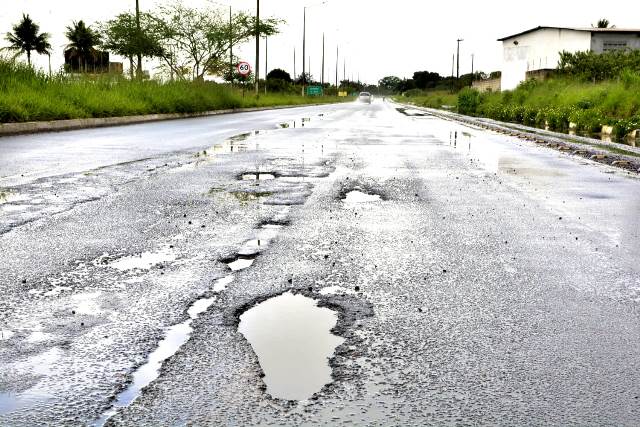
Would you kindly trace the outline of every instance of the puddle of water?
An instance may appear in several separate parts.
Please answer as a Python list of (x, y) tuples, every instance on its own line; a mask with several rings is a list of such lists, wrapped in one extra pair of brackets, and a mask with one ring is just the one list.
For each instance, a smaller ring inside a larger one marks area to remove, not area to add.
[(243, 174), (241, 179), (247, 181), (252, 180), (272, 180), (276, 178), (273, 174), (265, 173), (254, 173), (252, 174)]
[[(135, 371), (133, 375), (133, 382), (128, 388), (117, 396), (116, 400), (111, 409), (102, 414), (100, 418), (92, 424), (93, 426), (100, 427), (104, 426), (109, 419), (116, 414), (119, 409), (127, 407), (139, 397), (143, 389), (159, 377), (161, 368), (164, 361), (173, 356), (190, 338), (193, 329), (191, 324), (215, 302), (215, 298), (201, 298), (191, 305), (187, 312), (189, 316), (189, 319), (179, 324), (172, 326), (166, 331), (164, 339), (159, 343), (157, 349), (150, 354), (146, 363)], [(233, 276), (229, 276), (219, 279), (214, 285), (214, 290), (233, 281)]]
[(381, 199), (380, 195), (372, 195), (356, 190), (347, 193), (344, 202), (348, 204), (366, 203), (380, 201)]
[(217, 280), (213, 287), (213, 291), (216, 293), (219, 293), (224, 291), (230, 283), (232, 283), (234, 279), (234, 275), (230, 275), (222, 279)]
[[(36, 385), (23, 392), (0, 392), (0, 415), (8, 414), (14, 411), (34, 406), (35, 404), (46, 401), (54, 396), (53, 391), (40, 384)], [(31, 358), (25, 363), (29, 370), (35, 375), (50, 375), (54, 364), (61, 358), (62, 352), (59, 348), (52, 348), (52, 349)]]
[(337, 347), (344, 342), (343, 338), (331, 334), (331, 329), (337, 324), (337, 314), (330, 309), (317, 307), (317, 301), (304, 296), (286, 293), (261, 303), (240, 316), (239, 330), (251, 345), (257, 356), (261, 367), (265, 375), (263, 379), (267, 387), (267, 392), (274, 398), (290, 400), (306, 400), (322, 389), (323, 386), (331, 382), (331, 369), (328, 362)]
[(276, 237), (278, 233), (279, 227), (267, 227), (263, 226), (262, 228), (258, 230), (256, 234), (256, 238), (251, 240), (247, 241), (239, 251), (237, 255), (244, 256), (252, 256), (257, 254), (261, 252), (267, 248)]
[(249, 267), (254, 263), (255, 259), (250, 259), (240, 258), (228, 264), (227, 264), (232, 271), (239, 271), (245, 269)]
[(145, 269), (147, 270), (158, 264), (165, 262), (171, 262), (176, 260), (176, 254), (169, 249), (164, 249), (157, 252), (145, 252), (137, 255), (121, 258), (108, 264), (111, 267), (121, 271), (125, 271), (137, 269)]
[(272, 196), (270, 195), (274, 194), (270, 192), (246, 192), (239, 191), (230, 193), (241, 203), (246, 203), (258, 200), (259, 198)]
[(14, 337), (14, 332), (10, 330), (4, 329), (0, 329), (0, 341), (10, 339), (13, 335)]

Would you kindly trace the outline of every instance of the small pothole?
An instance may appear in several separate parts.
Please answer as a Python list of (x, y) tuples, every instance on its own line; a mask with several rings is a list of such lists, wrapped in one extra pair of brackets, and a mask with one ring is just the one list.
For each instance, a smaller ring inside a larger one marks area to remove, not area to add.
[(276, 178), (277, 177), (273, 174), (269, 173), (263, 173), (257, 172), (259, 173), (248, 173), (242, 174), (241, 179), (245, 181), (252, 181), (261, 180), (259, 181), (268, 180), (272, 180)]
[(380, 195), (374, 194), (368, 194), (358, 190), (353, 190), (345, 194), (343, 201), (347, 204), (351, 204), (368, 203), (380, 201), (382, 200)]

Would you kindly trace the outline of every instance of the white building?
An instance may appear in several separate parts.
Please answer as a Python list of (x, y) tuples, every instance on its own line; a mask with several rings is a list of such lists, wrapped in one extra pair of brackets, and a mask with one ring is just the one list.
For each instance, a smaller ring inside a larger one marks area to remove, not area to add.
[(510, 90), (515, 88), (522, 82), (526, 80), (527, 72), (540, 70), (553, 69), (557, 67), (560, 58), (559, 53), (563, 51), (571, 52), (588, 51), (599, 53), (612, 50), (629, 49), (640, 49), (640, 29), (592, 28), (537, 27), (520, 33), (499, 39), (503, 43), (502, 90)]

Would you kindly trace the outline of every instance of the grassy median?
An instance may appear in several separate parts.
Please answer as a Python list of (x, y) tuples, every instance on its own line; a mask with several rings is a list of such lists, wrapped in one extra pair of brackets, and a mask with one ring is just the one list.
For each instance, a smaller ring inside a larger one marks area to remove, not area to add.
[(0, 60), (0, 123), (70, 119), (112, 117), (164, 113), (193, 113), (234, 108), (340, 102), (344, 102), (346, 98), (328, 97), (305, 97), (288, 94), (267, 94), (256, 98), (249, 90), (244, 98), (241, 90), (210, 82), (186, 82), (132, 81), (119, 76), (71, 76), (61, 73), (50, 77), (45, 73), (33, 70), (26, 65), (10, 61)]

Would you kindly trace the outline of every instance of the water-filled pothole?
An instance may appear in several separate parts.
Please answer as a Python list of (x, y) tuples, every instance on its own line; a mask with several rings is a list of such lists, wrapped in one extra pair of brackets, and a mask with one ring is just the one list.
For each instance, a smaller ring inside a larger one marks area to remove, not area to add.
[(276, 178), (274, 174), (266, 173), (247, 173), (242, 175), (242, 180), (246, 181), (265, 180), (272, 180)]
[(343, 199), (346, 204), (350, 204), (365, 203), (376, 202), (381, 200), (381, 195), (369, 194), (365, 193), (358, 190), (354, 190), (347, 193)]
[(145, 252), (135, 255), (120, 258), (109, 263), (104, 256), (95, 261), (96, 263), (107, 264), (112, 268), (122, 271), (136, 270), (148, 270), (156, 265), (168, 262), (172, 262), (177, 259), (177, 255), (169, 248), (165, 248), (155, 252)]
[(244, 257), (240, 257), (228, 263), (227, 262), (228, 267), (233, 271), (239, 271), (245, 269), (249, 267), (255, 262), (255, 258), (251, 257), (252, 258)]
[(267, 387), (267, 393), (275, 398), (290, 400), (305, 400), (311, 397), (324, 386), (332, 381), (331, 368), (328, 363), (335, 350), (344, 340), (340, 337), (334, 335), (330, 332), (336, 325), (338, 319), (336, 313), (330, 309), (318, 307), (316, 301), (305, 296), (286, 293), (260, 303), (240, 316), (239, 330), (251, 345), (257, 356), (264, 375), (263, 379)]
[[(171, 327), (166, 331), (165, 336), (159, 343), (157, 348), (149, 356), (147, 362), (136, 370), (133, 374), (133, 382), (122, 392), (118, 395), (113, 406), (100, 417), (93, 425), (97, 427), (102, 427), (119, 409), (127, 407), (139, 397), (143, 389), (159, 377), (162, 364), (176, 353), (190, 338), (193, 331), (192, 323), (215, 302), (215, 298), (201, 298), (192, 304), (187, 312), (190, 317), (185, 321)], [(233, 276), (227, 276), (214, 283), (214, 292), (220, 292), (216, 289), (223, 288), (233, 280)]]

